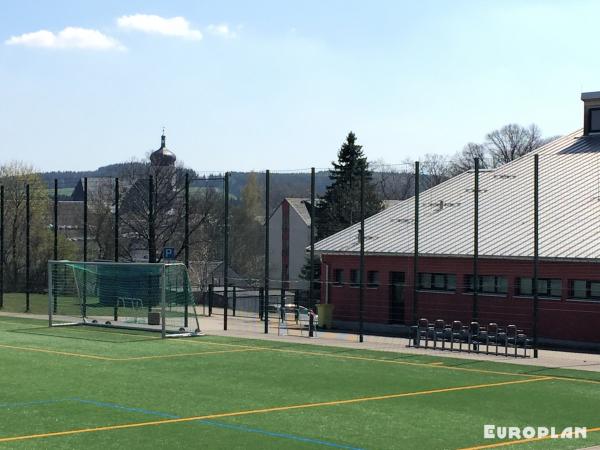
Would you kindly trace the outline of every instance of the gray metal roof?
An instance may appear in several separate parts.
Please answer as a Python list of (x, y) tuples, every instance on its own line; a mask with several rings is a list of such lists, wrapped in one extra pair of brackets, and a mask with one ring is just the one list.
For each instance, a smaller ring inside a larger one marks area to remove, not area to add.
[(290, 204), (290, 205), (297, 213), (306, 225), (309, 226), (311, 221), (311, 217), (310, 212), (306, 203), (310, 204), (310, 200), (305, 198), (294, 198), (288, 197), (284, 199)]
[[(582, 129), (551, 142), (531, 153), (498, 168), (480, 172), (479, 215), (479, 253), (483, 256), (512, 257), (533, 257), (533, 187), (533, 154), (539, 154), (540, 256), (545, 258), (598, 259), (600, 255), (600, 136), (582, 136)], [(420, 254), (465, 256), (473, 254), (474, 178), (473, 171), (468, 171), (421, 193), (420, 197), (419, 244)], [(414, 196), (365, 220), (365, 252), (371, 254), (411, 254), (414, 250)], [(322, 253), (359, 253), (358, 223), (316, 243), (316, 251)]]

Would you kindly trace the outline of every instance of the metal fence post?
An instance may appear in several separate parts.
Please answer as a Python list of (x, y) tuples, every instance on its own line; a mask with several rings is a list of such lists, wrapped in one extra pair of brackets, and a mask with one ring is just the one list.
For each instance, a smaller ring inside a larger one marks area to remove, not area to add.
[[(84, 194), (83, 217), (83, 261), (87, 262), (88, 219), (88, 179), (86, 176), (84, 179)], [(87, 272), (88, 271), (84, 270), (83, 275), (83, 286), (82, 309), (82, 317), (86, 318), (87, 314)]]
[[(185, 183), (184, 200), (185, 204), (184, 206), (185, 210), (184, 215), (184, 263), (187, 269), (189, 266), (189, 189), (190, 185), (189, 174), (187, 171), (185, 174)], [(184, 326), (187, 327), (189, 319), (189, 308), (188, 303), (190, 302), (186, 300), (184, 307)], [(186, 276), (185, 281), (186, 294), (190, 292), (188, 284), (190, 279)]]
[(478, 309), (478, 296), (480, 287), (478, 269), (479, 243), (479, 162), (479, 158), (474, 158), (474, 204), (473, 247), (473, 288), (472, 321), (478, 321), (479, 312)]
[(315, 230), (315, 213), (314, 215), (315, 207), (315, 169), (314, 166), (311, 170), (311, 191), (310, 195), (311, 207), (310, 234), (310, 255), (309, 296), (309, 337), (313, 337), (314, 323), (314, 274), (315, 270), (314, 265)]
[[(119, 178), (117, 177), (115, 178), (114, 193), (114, 261), (117, 262), (119, 261), (119, 200)], [(118, 302), (115, 302), (113, 309), (113, 317), (114, 321), (118, 321)]]
[(224, 194), (225, 198), (224, 211), (224, 246), (223, 269), (224, 307), (223, 326), (224, 330), (227, 330), (228, 310), (228, 282), (229, 260), (229, 172), (226, 172), (224, 179)]
[(211, 284), (209, 284), (208, 293), (208, 316), (210, 317), (212, 316), (213, 296), (214, 290), (214, 286), (211, 282)]
[(3, 184), (0, 188), (0, 308), (3, 308), (4, 294), (4, 262), (5, 258), (4, 251), (4, 187)]
[(415, 161), (415, 168), (414, 193), (414, 243), (413, 266), (413, 296), (412, 319), (413, 324), (417, 323), (418, 293), (418, 274), (419, 252), (419, 205), (420, 183), (420, 165), (419, 161)]
[(148, 262), (152, 263), (156, 262), (155, 236), (154, 221), (154, 180), (152, 174), (149, 178), (148, 198), (149, 200), (149, 210), (148, 218), (149, 216), (148, 227), (148, 251), (149, 253)]
[(83, 261), (85, 262), (87, 261), (87, 257), (88, 225), (88, 179), (86, 176), (84, 179), (84, 193), (83, 216)]
[[(58, 179), (54, 178), (54, 193), (53, 216), (53, 258), (56, 262), (58, 259), (58, 195)], [(49, 285), (53, 288), (52, 294), (53, 302), (52, 309), (54, 313), (57, 313), (57, 309), (58, 303), (57, 294), (56, 290), (52, 284)], [(56, 273), (48, 273), (48, 277), (55, 277)], [(52, 263), (52, 271), (56, 271), (56, 265)]]
[(364, 165), (361, 170), (360, 181), (360, 247), (359, 270), (359, 338), (359, 342), (363, 342), (364, 338), (364, 308), (365, 274), (365, 238), (364, 195)]
[(270, 174), (269, 170), (266, 170), (265, 175), (265, 231), (265, 240), (264, 271), (264, 298), (263, 303), (264, 331), (267, 335), (269, 326), (268, 322), (269, 320), (269, 313), (268, 309), (269, 301), (269, 233), (270, 211), (269, 201), (270, 187)]
[(259, 319), (263, 321), (264, 313), (264, 289), (263, 287), (259, 287), (258, 294), (258, 309)]
[(120, 197), (119, 188), (119, 179), (118, 176), (115, 180), (115, 185), (114, 200), (115, 204), (114, 209), (114, 261), (117, 262), (119, 261), (119, 204), (120, 200), (119, 195)]
[(533, 348), (534, 358), (538, 358), (538, 319), (539, 297), (538, 286), (539, 264), (539, 155), (535, 153), (534, 158), (534, 255), (533, 278)]
[(232, 313), (235, 318), (236, 315), (236, 306), (237, 300), (236, 287), (234, 284), (232, 287)]
[(54, 178), (54, 190), (53, 213), (53, 258), (55, 261), (58, 260), (58, 179)]
[(28, 312), (30, 311), (30, 253), (31, 252), (30, 245), (30, 236), (31, 216), (30, 193), (30, 186), (28, 183), (26, 186), (26, 283), (25, 287), (26, 293), (26, 307), (25, 311)]

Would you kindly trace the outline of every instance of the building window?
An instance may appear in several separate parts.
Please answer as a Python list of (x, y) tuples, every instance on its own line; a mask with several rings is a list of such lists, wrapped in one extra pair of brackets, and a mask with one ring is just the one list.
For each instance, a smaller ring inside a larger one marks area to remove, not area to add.
[(374, 288), (379, 286), (379, 272), (377, 271), (368, 271), (367, 274), (367, 287), (369, 287)]
[(569, 297), (576, 299), (581, 299), (595, 301), (600, 301), (600, 281), (584, 280), (570, 280), (569, 283)]
[[(508, 290), (508, 285), (507, 278), (503, 276), (486, 275), (478, 276), (478, 293), (491, 294), (507, 294)], [(473, 275), (466, 275), (464, 287), (465, 292), (473, 292)]]
[(589, 132), (600, 132), (600, 108), (592, 108), (588, 110), (589, 118)]
[(454, 274), (432, 273), (419, 273), (419, 289), (425, 290), (446, 291), (455, 291), (456, 287), (456, 277)]
[(355, 287), (359, 285), (359, 271), (356, 269), (351, 269), (350, 272), (350, 285), (353, 287)]
[[(558, 298), (562, 297), (562, 279), (556, 279), (538, 278), (538, 295), (542, 297)], [(516, 295), (525, 296), (533, 296), (533, 282), (532, 278), (522, 277), (517, 280)]]
[(343, 269), (334, 269), (334, 284), (337, 285), (342, 285), (343, 283)]

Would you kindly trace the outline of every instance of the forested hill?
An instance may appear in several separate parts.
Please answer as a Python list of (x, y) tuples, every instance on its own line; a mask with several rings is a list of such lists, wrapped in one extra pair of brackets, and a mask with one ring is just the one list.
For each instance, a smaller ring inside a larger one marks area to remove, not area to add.
[[(41, 173), (44, 179), (49, 187), (53, 185), (53, 180), (57, 178), (62, 200), (69, 200), (73, 189), (82, 177), (116, 177), (132, 171), (131, 162), (107, 165), (92, 171), (62, 171)], [(272, 207), (276, 207), (284, 197), (291, 197), (310, 198), (310, 173), (270, 172), (270, 202)], [(404, 199), (410, 197), (414, 191), (413, 176), (407, 172), (391, 171), (375, 171), (372, 176), (372, 181), (382, 199)], [(230, 176), (230, 194), (233, 201), (239, 200), (242, 190), (247, 183), (251, 174), (256, 175), (256, 183), (260, 191), (264, 193), (265, 183), (265, 172), (232, 172)], [(315, 176), (315, 188), (317, 197), (323, 195), (327, 187), (331, 182), (328, 171), (318, 171)], [(441, 182), (446, 178), (436, 179), (423, 175), (421, 179), (421, 189), (425, 189)], [(203, 179), (190, 169), (190, 175), (194, 186), (200, 187), (205, 186)], [(221, 186), (215, 186), (215, 182), (211, 182), (211, 186), (219, 188)]]
[(104, 166), (92, 171), (61, 171), (45, 172), (41, 175), (50, 187), (53, 183), (53, 180), (57, 178), (59, 187), (64, 188), (74, 188), (77, 183), (81, 178), (88, 177), (115, 177), (119, 176), (125, 172), (126, 168), (130, 168), (132, 164), (139, 164), (137, 163), (126, 162), (128, 163), (117, 163)]
[[(57, 179), (59, 187), (65, 189), (74, 188), (80, 179), (84, 177), (116, 177), (131, 169), (131, 162), (106, 165), (92, 171), (55, 171), (42, 173), (42, 177), (48, 186), (53, 186), (53, 179)], [(271, 172), (270, 179), (271, 198), (298, 197), (310, 197), (310, 173), (283, 173)], [(230, 179), (230, 193), (234, 198), (239, 198), (242, 189), (246, 184), (251, 172), (232, 172)], [(316, 172), (315, 181), (315, 187), (317, 195), (322, 194), (330, 181), (328, 171)], [(255, 173), (259, 187), (264, 190), (264, 173)], [(195, 173), (191, 172), (191, 177), (198, 177)]]

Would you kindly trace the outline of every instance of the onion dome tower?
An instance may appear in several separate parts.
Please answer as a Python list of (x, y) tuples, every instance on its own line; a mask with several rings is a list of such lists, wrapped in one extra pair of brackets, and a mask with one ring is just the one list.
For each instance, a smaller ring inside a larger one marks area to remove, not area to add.
[(152, 166), (165, 167), (174, 166), (175, 164), (176, 158), (175, 154), (166, 148), (166, 139), (163, 128), (163, 132), (161, 138), (161, 144), (160, 148), (150, 154), (150, 159)]

